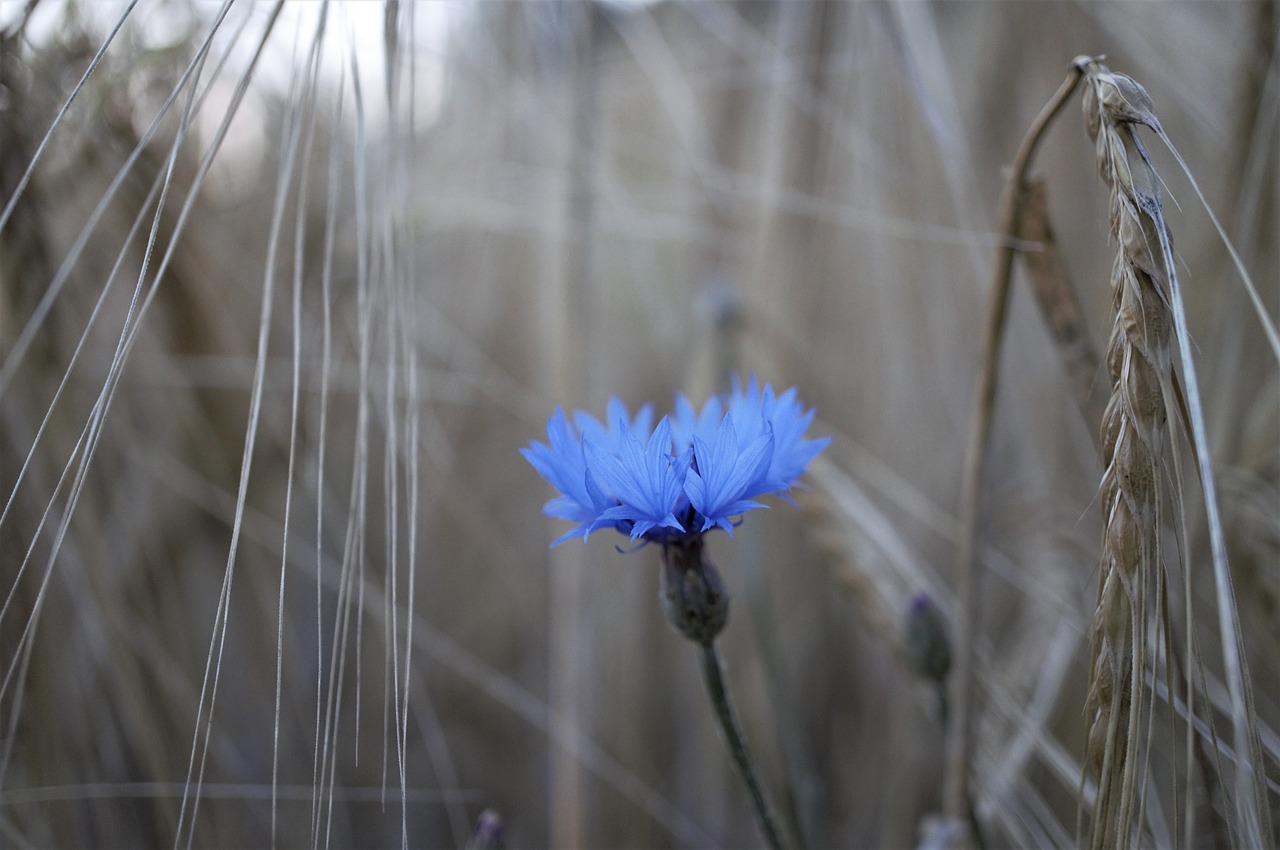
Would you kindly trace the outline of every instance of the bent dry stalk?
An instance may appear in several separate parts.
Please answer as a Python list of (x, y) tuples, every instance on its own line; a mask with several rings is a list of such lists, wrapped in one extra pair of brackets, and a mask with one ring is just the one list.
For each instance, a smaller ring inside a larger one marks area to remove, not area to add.
[[(1018, 147), (1001, 200), (1000, 232), (1009, 238), (998, 246), (989, 292), (982, 348), (983, 358), (975, 390), (958, 507), (958, 528), (955, 561), (955, 624), (954, 669), (949, 686), (951, 718), (947, 732), (947, 747), (943, 791), (945, 813), (952, 824), (965, 824), (972, 800), (969, 779), (972, 744), (975, 640), (979, 598), (978, 527), (984, 473), (995, 415), (998, 370), (1008, 309), (1012, 271), (1026, 175), (1040, 140), (1079, 83), (1083, 71), (1075, 66), (1039, 113)], [(967, 834), (961, 841), (963, 847), (971, 843)]]

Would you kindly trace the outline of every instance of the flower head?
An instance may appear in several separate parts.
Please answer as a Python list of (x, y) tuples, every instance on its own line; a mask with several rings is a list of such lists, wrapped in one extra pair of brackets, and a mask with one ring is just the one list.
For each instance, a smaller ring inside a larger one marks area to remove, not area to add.
[(520, 451), (539, 473), (562, 494), (547, 503), (544, 512), (577, 524), (552, 545), (611, 526), (635, 539), (666, 543), (696, 537), (718, 526), (731, 534), (737, 517), (764, 505), (754, 499), (767, 494), (785, 494), (830, 438), (807, 440), (803, 436), (815, 413), (800, 406), (793, 387), (777, 397), (767, 383), (762, 390), (753, 376), (745, 389), (737, 379), (729, 398), (712, 397), (698, 410), (685, 396), (677, 396), (674, 417), (664, 417), (651, 432), (652, 407), (646, 404), (632, 418), (620, 398), (610, 399), (604, 424), (586, 412), (575, 412), (572, 426), (559, 408), (547, 423), (548, 444), (534, 442)]

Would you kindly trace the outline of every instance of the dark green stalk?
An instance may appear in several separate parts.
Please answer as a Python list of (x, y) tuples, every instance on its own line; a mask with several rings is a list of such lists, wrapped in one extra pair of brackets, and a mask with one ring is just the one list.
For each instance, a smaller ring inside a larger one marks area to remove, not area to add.
[(664, 542), (660, 580), (660, 600), (667, 619), (682, 635), (700, 647), (703, 673), (716, 717), (730, 750), (736, 768), (748, 789), (759, 826), (769, 846), (774, 850), (781, 850), (786, 846), (776, 819), (764, 796), (742, 731), (732, 707), (723, 679), (720, 660), (714, 641), (727, 622), (729, 597), (718, 570), (706, 556), (702, 535), (691, 535)]
[(713, 642), (701, 646), (701, 654), (703, 673), (716, 716), (729, 748), (736, 768), (748, 789), (759, 826), (769, 846), (775, 850), (781, 850), (786, 846), (776, 820), (760, 786), (748, 747), (725, 687), (719, 655)]

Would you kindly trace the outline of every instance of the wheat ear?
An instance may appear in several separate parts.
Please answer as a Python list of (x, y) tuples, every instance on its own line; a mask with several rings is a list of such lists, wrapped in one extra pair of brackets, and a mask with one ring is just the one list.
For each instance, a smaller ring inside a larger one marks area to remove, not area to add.
[(1160, 565), (1160, 465), (1167, 437), (1166, 388), (1172, 376), (1171, 336), (1173, 323), (1163, 246), (1151, 203), (1158, 205), (1158, 178), (1133, 128), (1151, 102), (1143, 89), (1134, 81), (1090, 60), (1085, 66), (1084, 112), (1087, 131), (1095, 143), (1100, 174), (1110, 190), (1110, 230), (1119, 247), (1111, 272), (1115, 316), (1106, 356), (1112, 391), (1103, 416), (1101, 434), (1104, 471), (1099, 491), (1105, 524), (1101, 553), (1098, 600), (1092, 628), (1090, 686), (1085, 708), (1090, 720), (1086, 759), (1098, 776), (1098, 789), (1089, 845), (1096, 848), (1129, 846), (1135, 829), (1135, 786), (1144, 697), (1142, 682), (1153, 588)]
[[(1162, 564), (1160, 541), (1161, 469), (1171, 414), (1182, 420), (1195, 453), (1212, 545), (1223, 657), (1229, 681), (1236, 760), (1235, 814), (1239, 840), (1247, 846), (1271, 846), (1269, 818), (1248, 675), (1227, 566), (1203, 416), (1168, 229), (1163, 215), (1159, 177), (1135, 129), (1144, 125), (1169, 144), (1147, 92), (1132, 78), (1111, 72), (1097, 60), (1084, 57), (1075, 62), (1085, 75), (1084, 113), (1087, 131), (1094, 141), (1101, 175), (1110, 190), (1110, 225), (1118, 250), (1112, 271), (1115, 317), (1106, 359), (1113, 390), (1102, 422), (1102, 457), (1105, 469), (1099, 493), (1105, 520), (1097, 606), (1091, 638), (1091, 682), (1085, 710), (1089, 713), (1088, 759), (1099, 776), (1090, 843), (1093, 847), (1126, 847), (1133, 843), (1141, 816), (1135, 809), (1137, 772), (1145, 711), (1144, 671), (1151, 669), (1146, 654)], [(1174, 372), (1175, 345), (1187, 392)], [(1175, 485), (1181, 482), (1180, 465), (1174, 452)], [(1180, 488), (1170, 494), (1178, 504)]]

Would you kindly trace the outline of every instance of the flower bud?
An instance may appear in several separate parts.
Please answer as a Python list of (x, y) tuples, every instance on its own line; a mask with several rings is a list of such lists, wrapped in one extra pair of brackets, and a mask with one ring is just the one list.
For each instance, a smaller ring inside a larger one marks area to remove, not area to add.
[(727, 622), (729, 596), (719, 572), (705, 556), (702, 535), (672, 539), (663, 545), (660, 591), (660, 601), (667, 619), (681, 634), (692, 641), (709, 647)]
[(504, 837), (504, 826), (501, 816), (492, 809), (486, 809), (480, 815), (471, 837), (466, 846), (466, 850), (501, 850), (505, 846)]
[(914, 596), (907, 614), (904, 641), (904, 651), (908, 665), (917, 675), (937, 683), (943, 683), (950, 669), (951, 663), (951, 648), (947, 627), (942, 615), (927, 594), (922, 592)]

